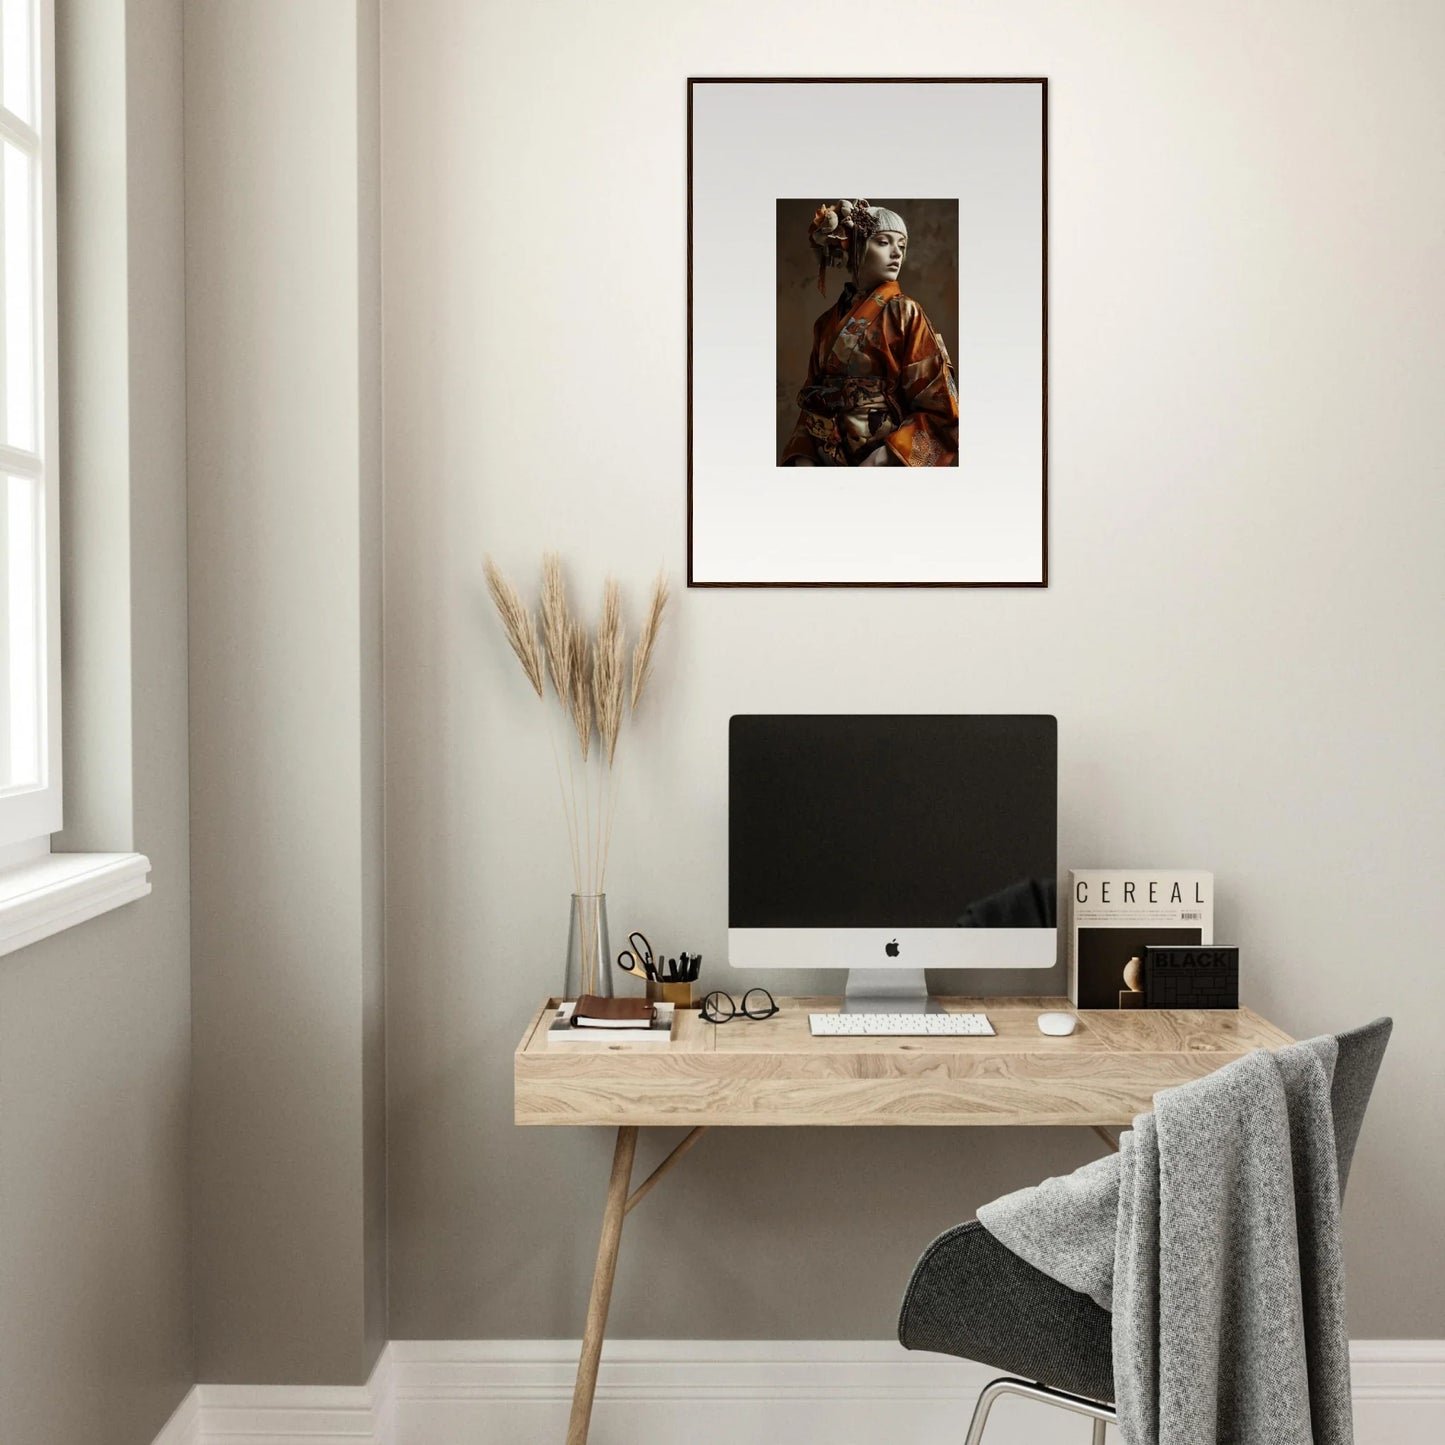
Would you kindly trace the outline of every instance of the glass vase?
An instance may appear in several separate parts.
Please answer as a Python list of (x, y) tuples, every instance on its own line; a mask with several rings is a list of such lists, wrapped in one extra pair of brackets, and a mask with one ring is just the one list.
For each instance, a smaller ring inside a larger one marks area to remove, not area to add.
[(610, 952), (605, 894), (572, 894), (563, 999), (575, 1000), (584, 994), (613, 997), (612, 960)]

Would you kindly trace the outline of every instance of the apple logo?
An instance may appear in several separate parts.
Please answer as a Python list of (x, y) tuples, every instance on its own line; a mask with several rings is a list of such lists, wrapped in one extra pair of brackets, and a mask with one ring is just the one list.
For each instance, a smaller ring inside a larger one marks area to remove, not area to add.
[(896, 938), (885, 945), (885, 954), (890, 957), (898, 957), (900, 953), (900, 949)]

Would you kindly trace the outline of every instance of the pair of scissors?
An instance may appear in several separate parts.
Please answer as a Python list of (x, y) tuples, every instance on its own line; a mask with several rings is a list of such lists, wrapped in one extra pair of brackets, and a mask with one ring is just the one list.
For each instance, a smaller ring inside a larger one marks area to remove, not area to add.
[(617, 959), (617, 966), (624, 971), (649, 981), (655, 981), (657, 977), (657, 970), (651, 945), (644, 935), (637, 931), (633, 931), (628, 938), (629, 949), (620, 953)]

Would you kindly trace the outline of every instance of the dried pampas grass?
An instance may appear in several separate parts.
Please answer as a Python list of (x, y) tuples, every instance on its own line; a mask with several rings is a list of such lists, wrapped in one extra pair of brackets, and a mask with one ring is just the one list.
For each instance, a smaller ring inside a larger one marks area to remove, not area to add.
[(589, 757), (593, 726), (591, 687), (592, 655), (585, 630), (575, 619), (569, 619), (569, 631), (567, 654), (570, 665), (567, 704), (579, 744), (584, 765)]
[(635, 712), (651, 673), (652, 653), (661, 625), (669, 594), (666, 576), (660, 571), (655, 581), (649, 608), (633, 653), (631, 696), (631, 708)]
[[(654, 652), (669, 595), (666, 577), (659, 571), (631, 656), (630, 690), (626, 676), (627, 642), (620, 585), (610, 575), (604, 583), (601, 614), (593, 637), (571, 609), (560, 555), (551, 551), (543, 556), (540, 601), (540, 635), (535, 615), (489, 557), (485, 561), (486, 583), (508, 640), (538, 698), (544, 699), (547, 676), (575, 736), (582, 767), (581, 804), (584, 816), (579, 816), (579, 793), (572, 752), (568, 748), (567, 781), (563, 782), (559, 755), (558, 776), (568, 820), (577, 893), (601, 892), (616, 803), (616, 767), (624, 715), (635, 711), (651, 675)], [(594, 752), (598, 760), (596, 781), (597, 813), (594, 826), (588, 764)], [(603, 768), (612, 775), (611, 786), (604, 785)]]
[(570, 615), (559, 553), (544, 553), (541, 604), (543, 624), (543, 638), (549, 670), (557, 696), (566, 703), (571, 688)]
[(542, 657), (535, 621), (515, 588), (499, 571), (489, 556), (485, 561), (485, 576), (489, 592), (501, 618), (509, 642), (539, 699), (543, 697)]
[(593, 695), (598, 735), (605, 752), (609, 767), (613, 766), (624, 711), (625, 681), (625, 655), (619, 586), (610, 576), (604, 586), (603, 609), (593, 650)]

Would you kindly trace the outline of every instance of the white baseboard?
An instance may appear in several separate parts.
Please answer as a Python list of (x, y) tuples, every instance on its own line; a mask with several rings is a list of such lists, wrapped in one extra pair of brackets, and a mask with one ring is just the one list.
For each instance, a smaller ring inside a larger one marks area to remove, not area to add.
[(1352, 1394), (1357, 1445), (1424, 1445), (1445, 1440), (1445, 1340), (1383, 1340), (1351, 1342)]
[(192, 1387), (155, 1440), (154, 1445), (202, 1445), (199, 1387)]
[[(909, 1352), (890, 1341), (612, 1341), (604, 1349), (589, 1445), (751, 1445), (785, 1439), (800, 1445), (874, 1445), (881, 1440), (908, 1440), (911, 1445), (957, 1445), (981, 1386), (1001, 1372), (950, 1357)], [(577, 1357), (577, 1341), (393, 1341), (365, 1386), (196, 1386), (154, 1445), (555, 1445), (565, 1434)], [(1351, 1347), (1357, 1445), (1436, 1445), (1445, 1438), (1445, 1341), (1356, 1341)], [(989, 1420), (988, 1445), (1078, 1445), (1079, 1418), (1006, 1397)]]

